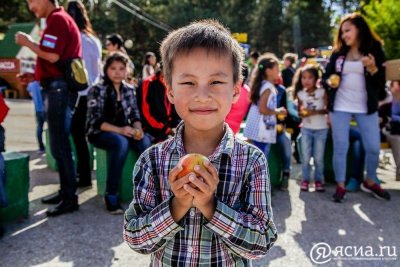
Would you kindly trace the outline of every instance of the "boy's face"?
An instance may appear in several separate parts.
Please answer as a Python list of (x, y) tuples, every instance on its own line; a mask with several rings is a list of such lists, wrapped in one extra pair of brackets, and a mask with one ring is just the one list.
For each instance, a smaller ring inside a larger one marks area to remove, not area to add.
[(46, 12), (45, 12), (47, 7), (50, 3), (49, 0), (27, 0), (29, 10), (33, 12), (37, 18), (45, 18), (46, 16)]
[(210, 52), (203, 48), (197, 48), (187, 53), (180, 55), (173, 61), (172, 82), (172, 87), (168, 89), (168, 97), (171, 103), (173, 103), (178, 114), (185, 122), (185, 128), (189, 128), (199, 131), (209, 131), (221, 127), (225, 119), (231, 108), (231, 105), (237, 101), (239, 97), (241, 80), (234, 84), (233, 79), (233, 65), (231, 57)]

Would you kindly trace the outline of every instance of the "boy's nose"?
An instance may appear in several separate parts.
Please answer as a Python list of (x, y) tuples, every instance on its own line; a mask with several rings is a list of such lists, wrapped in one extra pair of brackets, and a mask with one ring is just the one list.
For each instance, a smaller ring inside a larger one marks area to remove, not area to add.
[(197, 91), (197, 95), (196, 93), (195, 99), (198, 101), (207, 101), (211, 99), (211, 97), (209, 93), (209, 90), (207, 85), (203, 85), (205, 86), (199, 86), (198, 90)]

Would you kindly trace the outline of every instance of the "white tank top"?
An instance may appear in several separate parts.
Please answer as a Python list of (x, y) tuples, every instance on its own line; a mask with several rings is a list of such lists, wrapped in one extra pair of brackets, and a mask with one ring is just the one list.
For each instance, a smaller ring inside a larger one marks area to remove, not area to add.
[(364, 73), (364, 67), (361, 61), (350, 61), (346, 60), (344, 64), (343, 69), (341, 81), (340, 85), (336, 94), (334, 106), (334, 111), (340, 111), (354, 113), (367, 113), (367, 94)]

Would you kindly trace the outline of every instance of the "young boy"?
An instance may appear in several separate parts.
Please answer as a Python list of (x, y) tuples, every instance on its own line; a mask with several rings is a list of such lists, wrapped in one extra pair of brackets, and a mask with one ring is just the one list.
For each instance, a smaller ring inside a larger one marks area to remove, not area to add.
[[(194, 23), (170, 33), (161, 46), (161, 52), (164, 69), (164, 77), (168, 91), (168, 98), (175, 106), (176, 110), (182, 121), (178, 126), (174, 137), (152, 147), (143, 153), (137, 161), (134, 171), (134, 198), (125, 214), (124, 238), (131, 248), (138, 252), (146, 254), (152, 253), (151, 266), (250, 266), (250, 259), (264, 257), (277, 238), (277, 232), (272, 217), (270, 197), (270, 185), (267, 161), (262, 152), (253, 146), (236, 139), (232, 131), (224, 121), (232, 105), (239, 97), (241, 82), (242, 51), (237, 42), (232, 39), (229, 32), (216, 21), (206, 20)], [(194, 171), (181, 178), (176, 178), (182, 169), (181, 158), (188, 153), (199, 153), (205, 155), (209, 160), (202, 166), (197, 165)]]

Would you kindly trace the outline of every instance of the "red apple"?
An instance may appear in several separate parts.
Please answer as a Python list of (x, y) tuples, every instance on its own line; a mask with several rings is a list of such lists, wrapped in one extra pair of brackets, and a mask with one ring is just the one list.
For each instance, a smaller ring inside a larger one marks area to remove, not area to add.
[(181, 160), (183, 169), (182, 170), (177, 176), (179, 178), (181, 178), (191, 172), (194, 172), (194, 167), (197, 165), (203, 166), (204, 168), (204, 163), (207, 159), (208, 160), (204, 155), (192, 153), (193, 154), (188, 154), (184, 156)]

